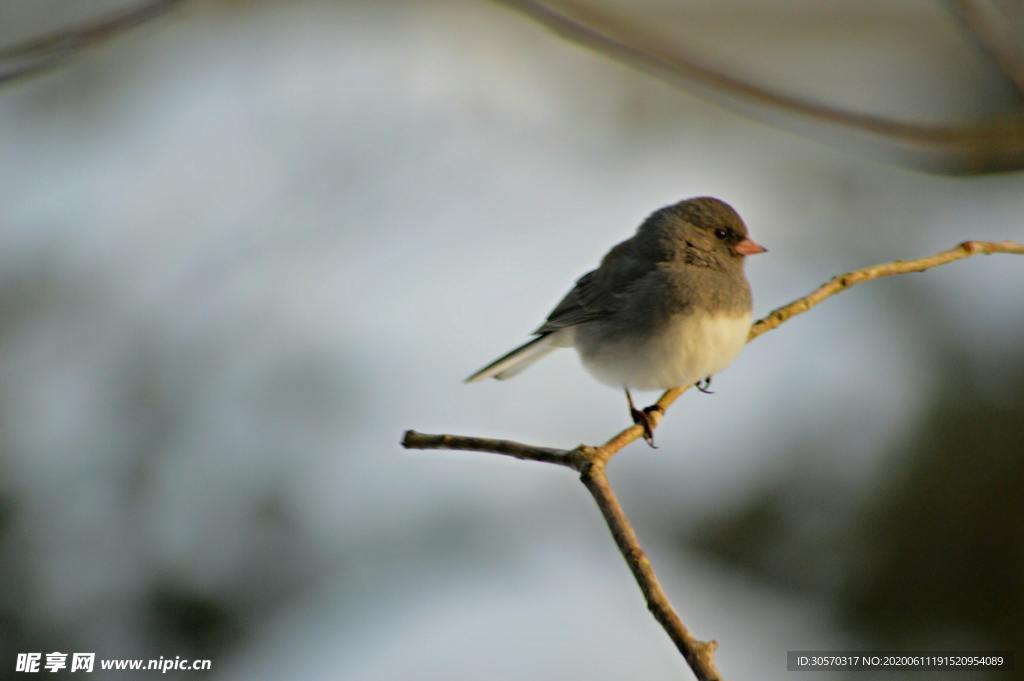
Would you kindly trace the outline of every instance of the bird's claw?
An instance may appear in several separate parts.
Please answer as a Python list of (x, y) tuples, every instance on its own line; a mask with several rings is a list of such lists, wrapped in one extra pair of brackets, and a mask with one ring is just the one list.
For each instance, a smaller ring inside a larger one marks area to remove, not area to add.
[(709, 390), (712, 379), (711, 375), (705, 378), (694, 383), (694, 387), (703, 393), (708, 394), (714, 394), (714, 391)]
[(654, 443), (653, 431), (656, 424), (651, 415), (653, 412), (663, 413), (663, 410), (657, 405), (652, 405), (640, 410), (631, 407), (630, 412), (634, 423), (643, 427), (643, 438), (651, 448), (657, 449), (658, 448)]

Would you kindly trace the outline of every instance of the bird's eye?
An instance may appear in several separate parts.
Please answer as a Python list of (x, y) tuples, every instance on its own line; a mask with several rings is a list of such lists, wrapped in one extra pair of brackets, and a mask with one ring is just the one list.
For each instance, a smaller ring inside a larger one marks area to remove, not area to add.
[(714, 230), (715, 236), (720, 240), (724, 240), (728, 237), (728, 232), (724, 229), (719, 228)]

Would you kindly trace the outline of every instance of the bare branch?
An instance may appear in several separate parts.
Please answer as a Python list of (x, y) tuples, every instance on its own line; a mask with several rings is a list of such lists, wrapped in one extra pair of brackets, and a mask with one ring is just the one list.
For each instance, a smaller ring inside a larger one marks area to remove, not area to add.
[[(402, 443), (405, 448), (475, 450), (565, 466), (581, 472), (581, 480), (593, 497), (606, 521), (617, 545), (639, 586), (653, 615), (665, 630), (700, 681), (721, 679), (713, 658), (717, 645), (714, 641), (704, 642), (693, 637), (672, 607), (657, 578), (632, 526), (618, 502), (606, 477), (605, 465), (619, 451), (643, 435), (640, 425), (633, 425), (619, 432), (599, 447), (581, 445), (571, 450), (561, 450), (509, 441), (444, 434), (430, 435), (407, 430)], [(778, 308), (753, 324), (748, 338), (749, 342), (814, 307), (829, 297), (864, 282), (896, 275), (923, 271), (976, 255), (1001, 253), (1024, 255), (1024, 244), (1013, 242), (966, 241), (951, 249), (913, 260), (897, 260), (851, 271), (833, 278), (807, 295)], [(660, 409), (652, 412), (655, 426), (671, 405), (689, 386), (665, 391), (656, 404)]]
[(113, 14), (93, 23), (31, 39), (6, 48), (0, 48), (0, 86), (38, 73), (60, 64), (82, 50), (111, 38), (125, 30), (150, 20), (168, 11), (183, 0), (153, 0), (119, 13)]
[(618, 26), (614, 32), (601, 28), (613, 23), (609, 18), (590, 11), (586, 24), (537, 0), (497, 0), (553, 30), (563, 37), (614, 59), (637, 66), (673, 81), (701, 85), (718, 94), (878, 137), (893, 143), (949, 156), (957, 170), (984, 171), (1014, 169), (1024, 165), (1024, 115), (960, 125), (932, 125), (894, 119), (842, 109), (781, 92), (709, 67), (673, 46), (671, 51), (655, 47), (650, 36), (620, 37), (625, 32)]
[(795, 316), (806, 312), (826, 299), (857, 284), (885, 277), (915, 272), (920, 272), (979, 254), (1005, 253), (1009, 254), (1024, 255), (1024, 244), (1008, 241), (1001, 242), (965, 241), (956, 247), (927, 257), (906, 261), (900, 260), (852, 271), (835, 277), (808, 295), (774, 310), (765, 317), (754, 324), (751, 330), (748, 342)]
[(717, 680), (721, 678), (714, 660), (714, 653), (718, 644), (714, 641), (705, 642), (694, 637), (683, 623), (674, 609), (655, 574), (652, 566), (641, 546), (633, 528), (614, 494), (606, 475), (604, 461), (584, 466), (580, 479), (591, 494), (604, 517), (615, 542), (642, 591), (650, 611), (668, 634), (698, 679), (705, 681)]
[(419, 449), (437, 449), (477, 451), (501, 454), (524, 460), (528, 460), (561, 465), (578, 470), (580, 463), (574, 455), (575, 450), (565, 450), (527, 445), (513, 441), (452, 435), (439, 435), (423, 434), (409, 429), (403, 436), (402, 446), (406, 448)]

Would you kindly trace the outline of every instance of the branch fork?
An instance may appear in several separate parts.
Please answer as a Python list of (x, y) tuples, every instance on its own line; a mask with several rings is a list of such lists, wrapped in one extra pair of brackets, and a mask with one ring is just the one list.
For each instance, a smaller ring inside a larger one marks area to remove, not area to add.
[[(622, 449), (643, 435), (643, 426), (633, 425), (616, 434), (600, 446), (581, 444), (571, 450), (537, 446), (512, 441), (447, 434), (425, 434), (407, 430), (401, 444), (408, 449), (429, 449), (463, 450), (493, 453), (520, 459), (563, 466), (579, 473), (581, 482), (590, 493), (606, 521), (615, 542), (639, 586), (653, 616), (664, 629), (699, 681), (718, 681), (722, 678), (715, 663), (714, 654), (718, 646), (717, 642), (700, 640), (693, 636), (677, 614), (660, 584), (632, 526), (613, 492), (606, 473), (607, 463)], [(1024, 255), (1024, 244), (1013, 242), (966, 241), (951, 249), (915, 260), (897, 260), (852, 271), (836, 276), (807, 295), (775, 309), (751, 326), (748, 342), (809, 310), (828, 298), (857, 284), (889, 276), (923, 271), (976, 255), (1000, 253)], [(654, 428), (658, 425), (669, 407), (689, 386), (666, 390), (655, 404), (650, 417)]]

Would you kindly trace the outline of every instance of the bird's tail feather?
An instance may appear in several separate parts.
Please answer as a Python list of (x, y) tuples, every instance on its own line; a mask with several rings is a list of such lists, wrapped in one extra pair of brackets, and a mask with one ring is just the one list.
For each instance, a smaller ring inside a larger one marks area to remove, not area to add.
[(509, 352), (467, 378), (463, 382), (470, 383), (493, 377), (502, 381), (516, 375), (557, 348), (550, 334), (545, 334), (533, 339)]

